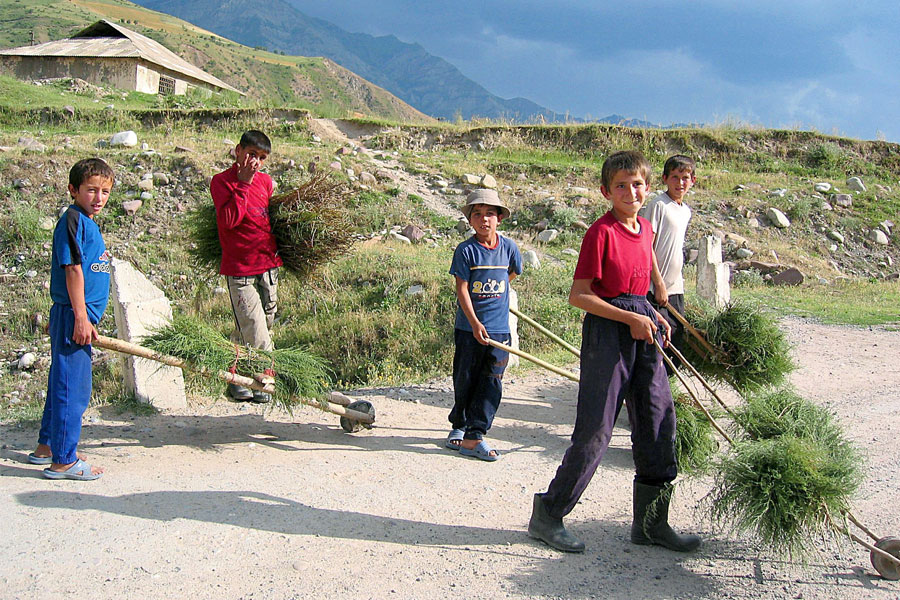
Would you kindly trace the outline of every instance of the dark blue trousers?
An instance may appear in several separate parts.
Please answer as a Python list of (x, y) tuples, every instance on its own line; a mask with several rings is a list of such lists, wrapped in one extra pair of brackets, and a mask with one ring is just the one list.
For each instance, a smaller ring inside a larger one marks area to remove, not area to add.
[[(662, 485), (675, 479), (677, 472), (675, 453), (675, 414), (672, 396), (661, 356), (650, 343), (632, 339), (628, 325), (588, 314), (584, 318), (581, 352), (581, 368), (576, 418), (572, 441), (555, 476), (543, 498), (544, 505), (551, 516), (560, 518), (571, 512), (592, 478), (610, 442), (614, 424), (625, 397), (629, 393), (626, 405), (632, 428), (631, 441), (637, 482), (648, 485)], [(644, 296), (625, 295), (607, 301), (620, 308), (655, 318), (649, 303)]]
[(54, 303), (51, 308), (49, 324), (51, 343), (51, 362), (48, 379), (48, 387), (38, 440), (38, 444), (47, 444), (51, 447), (53, 463), (70, 464), (77, 460), (76, 450), (80, 437), (83, 414), (89, 404), (92, 387), (92, 345), (77, 345), (70, 339), (74, 331), (74, 313), (71, 306)]
[[(471, 332), (455, 329), (455, 350), (453, 362), (454, 405), (448, 417), (453, 429), (465, 429), (464, 439), (481, 440), (490, 428), (502, 398), (502, 377), (508, 362), (509, 355), (506, 351), (478, 343)], [(491, 339), (508, 345), (510, 341), (510, 334), (491, 334)]]

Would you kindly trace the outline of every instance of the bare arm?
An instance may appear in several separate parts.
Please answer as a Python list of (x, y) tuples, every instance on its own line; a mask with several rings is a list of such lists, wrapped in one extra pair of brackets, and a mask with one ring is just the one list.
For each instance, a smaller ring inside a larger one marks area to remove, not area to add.
[(658, 305), (664, 308), (668, 303), (668, 294), (665, 283), (663, 279), (659, 268), (655, 250), (652, 250), (652, 261), (651, 280), (654, 285), (654, 296)]
[(470, 325), (473, 331), (473, 335), (478, 342), (487, 346), (487, 340), (490, 339), (485, 328), (476, 315), (474, 309), (468, 290), (468, 282), (458, 276), (455, 276), (456, 284), (456, 293), (460, 306)]
[(79, 345), (87, 345), (98, 338), (99, 334), (94, 326), (88, 319), (85, 300), (84, 275), (80, 264), (74, 265), (65, 265), (64, 269), (67, 288), (68, 293), (75, 317), (74, 328), (71, 341)]

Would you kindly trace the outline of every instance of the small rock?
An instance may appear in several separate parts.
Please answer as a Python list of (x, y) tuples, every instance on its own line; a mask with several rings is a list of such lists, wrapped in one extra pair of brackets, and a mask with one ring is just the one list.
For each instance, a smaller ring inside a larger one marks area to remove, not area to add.
[(889, 240), (886, 234), (882, 231), (878, 229), (872, 229), (868, 235), (868, 239), (880, 245), (889, 245)]
[(830, 183), (826, 182), (819, 182), (814, 185), (815, 191), (821, 193), (825, 193), (830, 191), (832, 187)]
[(848, 194), (833, 194), (829, 197), (829, 201), (833, 206), (837, 206), (843, 208), (852, 208), (852, 196)]
[(481, 179), (480, 184), (483, 188), (494, 189), (497, 187), (497, 181), (493, 176), (489, 174), (485, 174)]
[(736, 257), (740, 259), (748, 259), (754, 255), (753, 251), (747, 248), (741, 248), (737, 249), (735, 253)]
[(140, 195), (140, 199), (143, 200), (151, 200), (153, 197), (152, 193), (148, 191), (143, 191)]
[(558, 237), (559, 231), (555, 229), (545, 229), (538, 234), (538, 240), (544, 243), (548, 243), (552, 241)]
[(467, 173), (462, 175), (461, 180), (463, 184), (473, 186), (479, 185), (481, 182), (481, 177), (476, 175)]
[(405, 244), (410, 244), (412, 243), (410, 239), (396, 232), (391, 231), (389, 234), (392, 239), (399, 241)]
[(22, 189), (30, 187), (32, 185), (30, 180), (22, 178), (18, 178), (13, 180), (13, 187), (16, 189)]
[(343, 167), (342, 163), (339, 161), (334, 161), (329, 164), (329, 168), (335, 171), (340, 171), (344, 168)]
[(826, 235), (828, 239), (835, 241), (841, 244), (843, 244), (845, 240), (844, 236), (839, 232), (835, 230), (830, 230)]
[(151, 191), (154, 187), (154, 182), (151, 174), (151, 178), (143, 179), (138, 183), (138, 188), (145, 191)]
[(804, 282), (804, 275), (799, 270), (794, 267), (790, 267), (773, 276), (771, 282), (777, 285), (798, 285)]
[(415, 296), (424, 294), (425, 289), (423, 285), (418, 284), (414, 285), (408, 287), (406, 291), (406, 296)]
[(152, 175), (152, 181), (154, 185), (164, 186), (169, 184), (170, 180), (167, 174), (162, 172), (154, 172)]
[(850, 177), (846, 180), (846, 184), (848, 188), (852, 191), (863, 192), (867, 191), (866, 187), (860, 177), (853, 176), (855, 177)]
[(371, 186), (376, 184), (377, 180), (375, 176), (368, 172), (363, 171), (359, 175), (359, 179), (362, 184)]
[(24, 354), (18, 359), (17, 364), (17, 368), (20, 370), (24, 370), (29, 369), (33, 366), (35, 362), (37, 357), (34, 353), (29, 352)]
[(422, 229), (415, 225), (409, 224), (401, 231), (402, 235), (408, 239), (413, 242), (417, 242), (421, 241), (425, 237), (425, 233)]
[(791, 224), (789, 219), (778, 208), (770, 207), (766, 212), (766, 217), (775, 227), (782, 228), (790, 227)]
[(142, 207), (143, 201), (141, 200), (130, 200), (122, 203), (122, 206), (125, 211), (126, 215), (131, 216), (135, 215), (137, 211)]
[(108, 144), (111, 146), (119, 146), (132, 147), (137, 145), (138, 141), (137, 134), (131, 130), (115, 133), (110, 139)]
[(533, 250), (528, 250), (523, 253), (523, 262), (526, 266), (538, 269), (541, 267), (541, 263), (536, 252)]

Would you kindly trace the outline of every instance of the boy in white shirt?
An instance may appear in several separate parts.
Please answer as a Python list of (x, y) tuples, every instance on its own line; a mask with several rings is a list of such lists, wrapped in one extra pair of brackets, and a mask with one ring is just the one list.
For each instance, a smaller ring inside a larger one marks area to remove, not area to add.
[(650, 222), (654, 232), (653, 247), (657, 260), (652, 276), (648, 299), (672, 327), (672, 344), (681, 352), (683, 348), (684, 326), (669, 313), (668, 307), (684, 315), (684, 282), (682, 271), (684, 260), (684, 244), (686, 231), (691, 217), (691, 208), (683, 201), (696, 180), (696, 167), (694, 159), (683, 155), (676, 155), (667, 159), (663, 171), (662, 181), (667, 187), (667, 191), (658, 195), (650, 201), (643, 214)]

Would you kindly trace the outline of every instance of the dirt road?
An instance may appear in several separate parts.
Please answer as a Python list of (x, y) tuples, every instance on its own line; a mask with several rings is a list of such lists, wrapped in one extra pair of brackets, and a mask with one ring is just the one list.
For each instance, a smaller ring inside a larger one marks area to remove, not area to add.
[[(566, 448), (574, 416), (576, 385), (559, 377), (534, 373), (508, 376), (504, 401), (490, 437), (504, 455), (496, 464), (467, 459), (442, 447), (451, 399), (449, 381), (397, 390), (356, 390), (350, 394), (371, 400), (377, 408), (377, 428), (353, 436), (342, 432), (335, 417), (306, 408), (291, 416), (222, 401), (192, 407), (183, 413), (124, 419), (105, 410), (88, 412), (81, 450), (108, 472), (96, 482), (49, 481), (24, 460), (36, 437), (35, 428), (1, 426), (0, 464), (0, 598), (325, 598), (813, 598), (897, 600), (900, 584), (879, 578), (869, 564), (868, 552), (853, 543), (827, 549), (805, 569), (777, 560), (737, 537), (712, 530), (693, 509), (708, 489), (708, 480), (681, 486), (673, 506), (673, 524), (705, 536), (704, 547), (686, 557), (657, 547), (637, 547), (628, 542), (632, 469), (627, 429), (618, 428), (607, 458), (567, 523), (589, 546), (583, 555), (562, 555), (526, 537), (531, 495), (546, 488)], [(790, 320), (784, 323), (800, 366), (792, 380), (806, 396), (831, 408), (870, 459), (866, 482), (854, 506), (856, 514), (879, 534), (900, 536), (900, 332), (841, 328)]]

